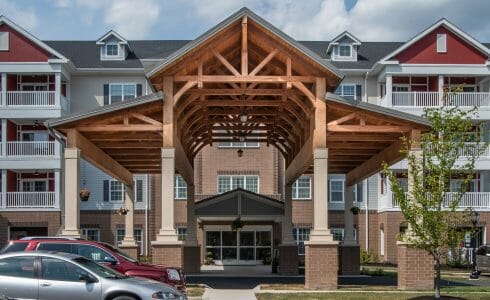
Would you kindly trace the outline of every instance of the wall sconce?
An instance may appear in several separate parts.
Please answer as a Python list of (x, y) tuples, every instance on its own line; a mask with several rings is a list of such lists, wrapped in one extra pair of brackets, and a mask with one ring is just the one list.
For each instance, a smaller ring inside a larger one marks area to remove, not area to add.
[(237, 152), (238, 157), (242, 157), (243, 155), (243, 150), (241, 149), (240, 148)]

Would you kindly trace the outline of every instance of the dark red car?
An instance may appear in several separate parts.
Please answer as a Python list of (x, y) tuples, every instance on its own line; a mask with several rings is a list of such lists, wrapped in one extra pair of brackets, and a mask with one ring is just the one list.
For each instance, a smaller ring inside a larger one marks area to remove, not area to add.
[(110, 267), (125, 275), (143, 277), (162, 282), (176, 287), (180, 290), (185, 292), (186, 287), (184, 274), (180, 268), (140, 263), (123, 252), (109, 244), (105, 243), (73, 238), (51, 238), (38, 237), (34, 238), (25, 238), (18, 240), (12, 240), (1, 250), (0, 254), (17, 251), (33, 251), (40, 250), (70, 253), (83, 256), (87, 258)]

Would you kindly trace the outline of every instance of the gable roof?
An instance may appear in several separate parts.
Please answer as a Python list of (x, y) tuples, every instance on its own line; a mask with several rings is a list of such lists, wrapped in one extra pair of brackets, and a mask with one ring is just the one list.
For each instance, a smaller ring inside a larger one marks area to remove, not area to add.
[(347, 31), (345, 31), (338, 35), (334, 38), (332, 40), (328, 46), (326, 52), (329, 53), (331, 46), (340, 44), (338, 42), (344, 37), (346, 36), (352, 40), (354, 45), (361, 45), (361, 41), (356, 37), (352, 34)]
[(274, 26), (253, 12), (249, 8), (244, 7), (197, 38), (170, 55), (161, 63), (155, 66), (151, 71), (147, 72), (146, 76), (149, 77), (157, 73), (158, 71), (174, 62), (181, 57), (217, 34), (229, 26), (242, 18), (242, 17), (247, 16), (259, 25), (266, 29), (293, 47), (325, 69), (329, 72), (341, 78), (345, 77), (343, 73), (329, 62), (323, 59), (315, 53)]
[(120, 44), (128, 44), (128, 41), (120, 35), (120, 34), (113, 30), (110, 30), (96, 41), (96, 44), (101, 45), (105, 44), (105, 40), (109, 38), (111, 36), (113, 36), (118, 39)]
[(65, 56), (60, 53), (42, 41), (37, 38), (33, 35), (3, 15), (0, 15), (0, 24), (5, 24), (21, 34), (29, 40), (41, 48), (50, 53), (54, 56), (60, 59), (64, 60), (68, 60)]
[(478, 41), (455, 25), (450, 22), (445, 18), (441, 18), (441, 19), (426, 29), (416, 35), (409, 40), (401, 46), (381, 59), (381, 61), (386, 61), (400, 53), (415, 43), (440, 26), (444, 27), (465, 41), (484, 54), (490, 57), (490, 49), (483, 44)]

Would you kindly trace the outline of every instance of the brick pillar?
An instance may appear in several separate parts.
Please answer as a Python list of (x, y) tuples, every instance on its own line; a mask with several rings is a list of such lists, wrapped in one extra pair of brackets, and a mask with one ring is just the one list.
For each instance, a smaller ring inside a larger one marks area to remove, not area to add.
[(279, 271), (280, 275), (298, 275), (298, 261), (299, 263), (298, 254), (298, 250), (296, 245), (279, 245)]
[(360, 246), (357, 244), (341, 244), (339, 247), (339, 253), (340, 275), (360, 275)]
[(317, 243), (305, 242), (305, 288), (310, 289), (337, 289), (338, 285), (338, 244), (334, 242), (329, 243), (327, 242), (321, 244)]
[(398, 289), (403, 290), (432, 290), (434, 287), (434, 260), (426, 251), (414, 248), (408, 244), (401, 242), (397, 242), (398, 252)]
[(183, 256), (184, 254), (182, 245), (176, 244), (152, 243), (152, 263), (155, 264), (168, 266), (179, 267), (183, 268), (183, 260), (184, 262)]
[(120, 245), (118, 248), (131, 257), (137, 260), (139, 259), (139, 247), (136, 245)]

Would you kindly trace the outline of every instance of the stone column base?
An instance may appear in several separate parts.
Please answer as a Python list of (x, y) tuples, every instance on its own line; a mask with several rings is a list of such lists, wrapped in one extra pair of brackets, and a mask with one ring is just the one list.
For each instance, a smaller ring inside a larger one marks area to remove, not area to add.
[(337, 289), (338, 285), (338, 242), (309, 242), (305, 242), (305, 288), (310, 289)]
[(162, 243), (157, 241), (151, 242), (152, 252), (152, 262), (153, 264), (169, 266), (178, 267), (183, 268), (183, 247), (181, 243)]
[(339, 251), (340, 273), (342, 275), (360, 275), (360, 246), (357, 244), (340, 244), (339, 247)]
[(58, 236), (67, 237), (81, 238), (82, 237), (82, 233), (81, 230), (73, 229), (61, 229), (61, 230), (58, 235)]
[(298, 275), (298, 249), (296, 245), (279, 245), (279, 275)]
[(127, 254), (131, 257), (137, 260), (139, 260), (139, 248), (137, 244), (135, 245), (121, 245), (117, 247), (123, 251), (123, 252)]
[(403, 290), (432, 290), (434, 287), (434, 259), (425, 251), (411, 247), (409, 244), (399, 242), (397, 243), (398, 253), (398, 289)]
[(183, 265), (184, 272), (187, 274), (195, 274), (200, 273), (201, 261), (201, 254), (200, 247), (199, 245), (197, 246), (184, 246), (183, 249), (183, 254), (184, 258)]

